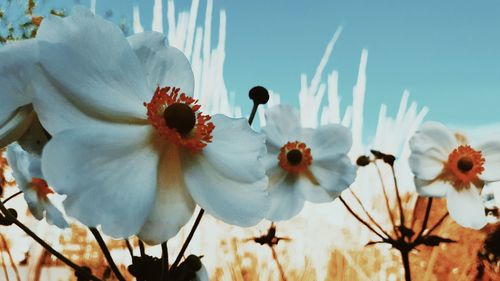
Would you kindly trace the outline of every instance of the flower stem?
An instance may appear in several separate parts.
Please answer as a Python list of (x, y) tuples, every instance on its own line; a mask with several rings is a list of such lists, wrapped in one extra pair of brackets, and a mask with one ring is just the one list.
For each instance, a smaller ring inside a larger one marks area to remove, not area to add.
[(194, 223), (179, 253), (171, 267), (171, 269), (174, 269), (179, 265), (180, 261), (184, 254), (196, 230), (198, 226), (199, 225), (204, 213), (204, 209), (200, 207), (200, 210)]
[(402, 260), (405, 272), (405, 281), (411, 281), (411, 272), (409, 258), (409, 252), (404, 250), (400, 250), (401, 256), (402, 256)]
[(165, 274), (168, 270), (169, 263), (168, 258), (168, 253), (167, 242), (165, 242), (161, 244), (162, 253), (161, 274), (161, 276), (160, 281), (166, 280), (165, 279)]
[(128, 239), (124, 239), (125, 243), (131, 257), (132, 259), (134, 256), (133, 249)]
[(140, 253), (141, 257), (145, 257), (146, 255), (145, 250), (145, 246), (143, 242), (139, 239), (138, 241)]
[(23, 193), (24, 192), (20, 191), (16, 193), (5, 199), (2, 203), (5, 204), (10, 200), (14, 198)]
[(392, 238), (381, 226), (369, 213), (366, 209), (364, 205), (362, 203), (360, 199), (352, 190), (353, 189), (349, 189), (350, 192), (358, 203), (362, 209), (365, 214), (372, 223), (385, 235), (389, 238)]
[(102, 251), (111, 269), (116, 277), (121, 281), (125, 281), (125, 279), (119, 270), (112, 257), (103, 239), (98, 230), (94, 227), (89, 227), (89, 228), (91, 232), (94, 236)]
[(447, 211), (438, 221), (435, 225), (430, 228), (426, 235), (427, 236), (431, 234), (437, 227), (441, 225), (448, 216), (449, 214)]
[(101, 280), (87, 271), (83, 269), (79, 266), (54, 249), (33, 232), (27, 227), (15, 218), (6, 208), (1, 202), (0, 204), (0, 210), (4, 215), (7, 219), (15, 224), (20, 228), (28, 235), (32, 238), (49, 252), (53, 255), (72, 268), (82, 276), (84, 276), (89, 279), (95, 281), (101, 281)]
[(380, 168), (377, 164), (378, 163), (374, 163), (375, 166), (380, 180), (384, 197), (385, 203), (390, 220), (393, 227), (393, 230), (397, 238), (398, 237), (399, 237), (398, 231), (397, 231), (394, 217), (392, 213), (386, 188), (383, 178)]
[(252, 110), (250, 115), (248, 121), (250, 125), (252, 124), (258, 108), (259, 104), (254, 102)]
[(399, 211), (400, 213), (400, 222), (401, 226), (405, 226), (405, 220), (404, 211), (403, 211), (401, 198), (399, 190), (398, 183), (395, 172), (394, 165), (390, 165), (393, 178), (394, 186), (396, 193)]
[(2, 268), (4, 272), (5, 279), (6, 281), (10, 281), (7, 269), (5, 259), (4, 261), (3, 252), (1, 248), (0, 251), (0, 262), (2, 266)]
[(286, 277), (284, 270), (280, 262), (279, 261), (276, 251), (273, 245), (270, 245), (270, 246), (272, 253), (273, 258), (275, 262), (280, 273), (281, 279), (282, 281), (286, 281), (287, 280)]
[(342, 197), (343, 196), (338, 196), (339, 199), (350, 213), (361, 223), (371, 230), (372, 232), (378, 236), (384, 241), (385, 241), (389, 238), (387, 237), (385, 237), (374, 229), (374, 228), (355, 213), (345, 201)]
[(415, 240), (417, 240), (422, 237), (422, 236), (424, 232), (427, 227), (428, 220), (430, 215), (430, 211), (431, 211), (433, 199), (431, 196), (429, 199), (428, 197), (428, 202), (425, 213), (424, 218), (421, 229), (417, 236), (416, 236)]

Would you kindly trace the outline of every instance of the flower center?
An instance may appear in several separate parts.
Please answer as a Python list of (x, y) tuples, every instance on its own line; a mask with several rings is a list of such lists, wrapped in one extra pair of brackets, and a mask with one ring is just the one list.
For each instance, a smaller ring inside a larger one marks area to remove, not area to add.
[(308, 166), (312, 164), (312, 157), (311, 153), (310, 148), (307, 147), (305, 143), (297, 141), (289, 142), (282, 147), (278, 156), (279, 164), (281, 168), (289, 172), (293, 173), (297, 173), (306, 171)]
[(197, 104), (198, 101), (193, 98), (181, 93), (179, 88), (169, 87), (159, 88), (158, 86), (152, 99), (149, 103), (144, 103), (147, 109), (148, 120), (157, 131), (161, 137), (174, 144), (195, 151), (199, 151), (212, 141), (212, 132), (215, 127), (211, 121), (211, 116), (202, 114), (199, 110), (201, 106)]
[(484, 170), (484, 164), (485, 160), (481, 152), (474, 149), (467, 145), (462, 145), (450, 152), (447, 163), (445, 165), (442, 177), (446, 180), (452, 183), (453, 186), (458, 190), (469, 187), (471, 183), (477, 183), (480, 181), (478, 177)]
[(166, 108), (164, 112), (164, 117), (166, 125), (170, 128), (177, 130), (181, 135), (185, 135), (189, 133), (195, 126), (196, 122), (196, 118), (195, 114), (191, 108), (191, 107), (185, 104), (181, 103), (174, 103)]
[(31, 184), (31, 188), (33, 188), (37, 193), (37, 197), (42, 200), (47, 199), (47, 195), (49, 194), (53, 194), (55, 192), (51, 189), (50, 189), (47, 183), (44, 179), (38, 178), (32, 178)]

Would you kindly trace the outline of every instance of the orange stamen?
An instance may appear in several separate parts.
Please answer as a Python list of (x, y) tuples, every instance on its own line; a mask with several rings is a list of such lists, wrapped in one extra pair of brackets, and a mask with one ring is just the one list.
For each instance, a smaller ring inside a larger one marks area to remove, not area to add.
[[(199, 110), (201, 106), (197, 104), (197, 100), (182, 93), (179, 94), (180, 88), (169, 87), (159, 88), (158, 86), (152, 99), (149, 103), (144, 103), (147, 109), (148, 120), (161, 136), (172, 143), (194, 151), (201, 151), (206, 145), (212, 141), (212, 132), (215, 127), (211, 121), (211, 116), (202, 114)], [(187, 134), (182, 135), (176, 130), (167, 126), (164, 116), (164, 113), (167, 107), (177, 103), (181, 103), (189, 106), (195, 115), (196, 121), (194, 128)]]
[[(297, 141), (289, 142), (283, 146), (280, 150), (280, 154), (278, 156), (279, 164), (281, 168), (289, 172), (294, 173), (298, 173), (306, 171), (308, 167), (312, 162), (312, 157), (310, 148), (307, 147), (305, 143)], [(290, 152), (297, 155), (300, 151), (300, 161), (297, 163), (290, 162)]]
[(451, 183), (456, 189), (460, 190), (465, 188), (469, 188), (471, 183), (482, 185), (480, 179), (478, 177), (484, 170), (484, 164), (485, 160), (481, 152), (473, 149), (468, 145), (461, 145), (449, 154), (448, 160), (445, 164), (441, 178)]
[(40, 178), (32, 178), (31, 184), (31, 188), (35, 189), (37, 193), (38, 198), (41, 199), (47, 199), (47, 195), (49, 194), (53, 194), (55, 192), (51, 189), (50, 189), (46, 181)]

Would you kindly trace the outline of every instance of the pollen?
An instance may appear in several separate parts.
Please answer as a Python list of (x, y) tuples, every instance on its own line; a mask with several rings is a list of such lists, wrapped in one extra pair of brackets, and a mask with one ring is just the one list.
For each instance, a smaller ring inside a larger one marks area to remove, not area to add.
[(47, 199), (47, 195), (49, 194), (53, 194), (55, 192), (51, 189), (50, 189), (47, 183), (44, 179), (38, 178), (32, 178), (31, 184), (31, 188), (33, 188), (37, 193), (37, 197), (40, 199)]
[(444, 170), (442, 176), (444, 180), (448, 181), (458, 190), (469, 188), (471, 183), (475, 183), (476, 185), (481, 181), (478, 177), (484, 170), (484, 165), (485, 159), (480, 151), (475, 150), (468, 145), (461, 145), (449, 154), (448, 160), (445, 164)]
[(211, 121), (211, 116), (205, 115), (200, 111), (200, 106), (197, 100), (180, 92), (180, 88), (170, 87), (157, 88), (152, 99), (149, 103), (144, 103), (147, 109), (148, 120), (157, 131), (162, 138), (174, 144), (188, 149), (194, 151), (201, 151), (206, 145), (212, 141), (212, 132), (215, 127)]
[(293, 142), (289, 142), (282, 147), (278, 156), (278, 159), (280, 167), (285, 170), (292, 173), (296, 173), (305, 172), (312, 161), (311, 149), (307, 147), (305, 143), (297, 141)]

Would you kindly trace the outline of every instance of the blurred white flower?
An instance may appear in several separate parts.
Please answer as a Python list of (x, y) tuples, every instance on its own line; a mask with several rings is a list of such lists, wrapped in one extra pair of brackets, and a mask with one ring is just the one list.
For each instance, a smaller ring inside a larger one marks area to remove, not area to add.
[(344, 190), (353, 183), (356, 173), (356, 169), (347, 155), (352, 145), (352, 138), (350, 130), (340, 125), (332, 124), (321, 126), (316, 129), (301, 128), (298, 110), (290, 106), (280, 105), (266, 110), (266, 127), (262, 128), (267, 138), (266, 142), (268, 154), (266, 158), (266, 168), (269, 179), (269, 187), (271, 206), (267, 218), (274, 221), (290, 219), (299, 213), (302, 209), (305, 201), (317, 203), (331, 202)]
[(57, 209), (52, 203), (48, 197), (48, 195), (54, 193), (49, 187), (44, 179), (41, 170), (41, 160), (36, 156), (32, 155), (25, 151), (18, 144), (13, 144), (7, 147), (7, 158), (9, 165), (13, 171), (13, 175), (17, 185), (22, 192), (31, 212), (36, 219), (41, 220), (45, 217), (48, 223), (53, 224), (60, 228), (65, 228), (69, 226), (60, 210)]
[(43, 147), (47, 140), (47, 137), (37, 118), (32, 105), (34, 84), (47, 82), (40, 76), (40, 70), (35, 63), (38, 61), (38, 51), (36, 42), (33, 38), (28, 40), (16, 41), (10, 42), (0, 48), (0, 126), (0, 149), (17, 140), (28, 152), (40, 154)]
[(106, 234), (116, 237), (125, 237), (135, 234), (150, 244), (161, 243), (175, 235), (191, 216), (196, 202), (210, 214), (228, 223), (243, 226), (251, 226), (259, 222), (267, 211), (267, 178), (260, 158), (265, 154), (264, 136), (251, 130), (245, 119), (234, 119), (218, 114), (211, 116), (203, 114), (200, 107), (193, 98), (194, 78), (189, 62), (179, 50), (165, 45), (165, 38), (161, 33), (148, 32), (134, 35), (126, 39), (118, 27), (82, 8), (75, 8), (67, 18), (49, 17), (44, 19), (38, 33), (42, 67), (51, 87), (37, 87), (34, 104), (42, 124), (53, 137), (43, 151), (42, 168), (48, 182), (59, 193), (67, 195), (64, 205), (67, 213), (89, 226), (101, 225)]
[(446, 197), (448, 209), (451, 217), (458, 223), (463, 226), (476, 229), (482, 228), (487, 223), (483, 200), (480, 194), (485, 184), (500, 180), (500, 141), (491, 141), (475, 146), (469, 145), (465, 137), (454, 133), (443, 125), (436, 122), (426, 122), (410, 140), (410, 146), (412, 153), (409, 160), (410, 167), (415, 176), (415, 184), (418, 193), (424, 196), (439, 197)]

